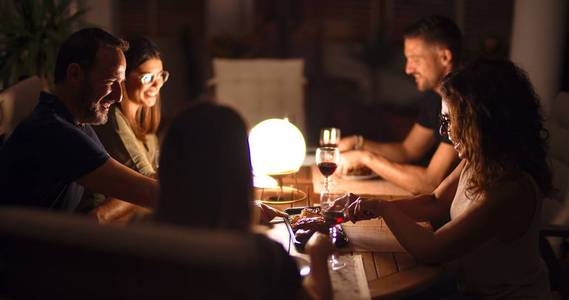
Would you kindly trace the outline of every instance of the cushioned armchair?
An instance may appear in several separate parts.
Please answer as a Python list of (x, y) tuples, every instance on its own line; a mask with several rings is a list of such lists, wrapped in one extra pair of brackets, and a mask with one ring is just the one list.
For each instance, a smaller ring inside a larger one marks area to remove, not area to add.
[(99, 225), (81, 217), (42, 211), (2, 208), (0, 214), (0, 298), (15, 299), (227, 299), (259, 299), (255, 286), (262, 282), (258, 270), (257, 252), (252, 241), (254, 235), (223, 232), (210, 232), (158, 226), (142, 225), (123, 227)]
[(6, 136), (9, 136), (15, 128), (24, 118), (28, 116), (36, 105), (38, 100), (39, 94), (42, 89), (42, 82), (39, 78), (34, 76), (19, 82), (12, 86), (11, 86), (0, 93), (0, 112), (2, 113), (2, 117), (0, 117), (0, 135), (6, 134)]

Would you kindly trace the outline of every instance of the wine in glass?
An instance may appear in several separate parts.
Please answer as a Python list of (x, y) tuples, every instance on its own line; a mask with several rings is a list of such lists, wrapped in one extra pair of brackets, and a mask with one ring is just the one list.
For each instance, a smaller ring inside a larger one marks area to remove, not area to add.
[[(333, 191), (326, 190), (321, 192), (320, 199), (321, 210), (327, 224), (330, 225), (329, 232), (332, 242), (336, 245), (336, 239), (338, 236), (339, 225), (345, 221), (345, 203), (338, 205), (336, 200), (348, 197), (346, 192), (337, 190)], [(337, 256), (333, 253), (329, 258), (330, 267), (335, 271), (345, 267), (345, 263), (338, 260)]]
[(337, 147), (339, 142), (341, 138), (341, 132), (339, 128), (329, 127), (330, 128), (325, 128), (321, 129), (320, 134), (320, 138), (319, 142), (321, 147)]
[(320, 171), (325, 178), (324, 190), (329, 191), (330, 180), (330, 176), (335, 172), (339, 163), (340, 157), (340, 153), (337, 147), (320, 147), (316, 149), (316, 155), (315, 159), (318, 167)]

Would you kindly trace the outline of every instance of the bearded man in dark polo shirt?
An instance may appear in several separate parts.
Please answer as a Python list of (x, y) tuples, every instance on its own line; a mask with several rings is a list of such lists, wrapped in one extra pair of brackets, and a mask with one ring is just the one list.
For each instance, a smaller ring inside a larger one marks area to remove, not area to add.
[(125, 79), (126, 62), (123, 52), (129, 47), (126, 42), (98, 28), (87, 28), (74, 33), (64, 43), (58, 53), (55, 72), (55, 89), (53, 94), (41, 92), (38, 104), (28, 118), (21, 122), (0, 150), (0, 205), (39, 207), (57, 210), (73, 211), (77, 209), (85, 188), (113, 197), (146, 207), (155, 207), (158, 187), (156, 180), (144, 176), (124, 166), (109, 156), (100, 142), (90, 125), (104, 124), (107, 120), (107, 115), (110, 105), (122, 100), (120, 83)]
[[(455, 167), (459, 161), (458, 156), (448, 137), (440, 134), (439, 129), (441, 125), (439, 118), (441, 110), (441, 98), (438, 92), (441, 80), (460, 65), (462, 37), (460, 30), (453, 21), (445, 17), (434, 15), (422, 18), (405, 29), (404, 36), (404, 54), (407, 60), (405, 70), (407, 74), (413, 76), (418, 90), (425, 93), (421, 103), (420, 114), (412, 128), (403, 141), (390, 143), (381, 143), (365, 139), (361, 136), (352, 136), (342, 139), (339, 144), (340, 151), (347, 151), (342, 154), (342, 163), (339, 168), (338, 172), (345, 175), (351, 170), (366, 166), (385, 179), (401, 187), (414, 194), (431, 193)], [(427, 166), (420, 166), (415, 163), (426, 156), (434, 148), (436, 149)]]

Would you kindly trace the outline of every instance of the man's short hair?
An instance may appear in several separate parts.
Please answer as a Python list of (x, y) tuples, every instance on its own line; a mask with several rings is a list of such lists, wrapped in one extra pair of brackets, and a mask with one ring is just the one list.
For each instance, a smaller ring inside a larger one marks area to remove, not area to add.
[(441, 45), (449, 49), (452, 54), (452, 61), (454, 65), (458, 65), (461, 61), (462, 43), (462, 34), (456, 23), (449, 19), (449, 18), (438, 15), (433, 15), (422, 18), (405, 29), (403, 34), (404, 38), (420, 38), (425, 40), (426, 42)]
[(56, 84), (64, 81), (66, 76), (66, 71), (69, 65), (73, 63), (79, 64), (83, 70), (88, 71), (93, 65), (97, 52), (100, 47), (108, 47), (121, 49), (123, 52), (127, 50), (129, 46), (127, 42), (99, 28), (85, 28), (74, 33), (63, 43), (59, 50), (56, 62), (55, 69), (54, 80)]

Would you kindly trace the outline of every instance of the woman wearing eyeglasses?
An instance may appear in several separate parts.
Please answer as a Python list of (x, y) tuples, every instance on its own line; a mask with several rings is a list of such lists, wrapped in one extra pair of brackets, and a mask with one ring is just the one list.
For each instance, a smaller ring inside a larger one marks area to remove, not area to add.
[[(160, 120), (160, 90), (169, 77), (169, 73), (164, 69), (160, 53), (156, 45), (148, 39), (143, 37), (127, 39), (130, 45), (125, 54), (127, 65), (125, 80), (122, 85), (123, 101), (111, 107), (108, 116), (108, 122), (104, 125), (94, 127), (99, 138), (110, 155), (121, 163), (142, 174), (149, 176), (155, 176), (159, 145), (156, 134)], [(129, 216), (137, 207), (131, 204), (115, 199), (105, 199), (99, 195), (90, 201), (85, 201), (86, 204), (97, 206), (90, 212), (102, 223), (120, 220), (127, 221)]]
[[(552, 191), (552, 175), (546, 159), (547, 133), (544, 127), (538, 98), (524, 71), (508, 61), (478, 60), (463, 69), (449, 75), (442, 81), (443, 108), (442, 112), (443, 118), (441, 132), (448, 135), (462, 161), (455, 171), (445, 179), (433, 193), (395, 201), (387, 201), (380, 199), (359, 199), (348, 205), (348, 211), (353, 221), (378, 217), (382, 217), (403, 247), (418, 259), (429, 263), (442, 263), (453, 262), (457, 266), (458, 291), (475, 299), (548, 299), (550, 291), (547, 271), (539, 252), (538, 237), (543, 197)], [(415, 223), (422, 220), (434, 221), (445, 224), (432, 233)]]

